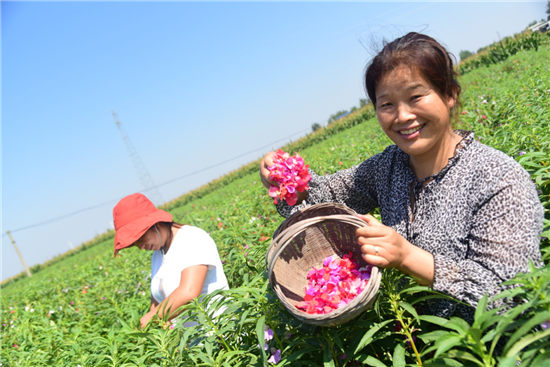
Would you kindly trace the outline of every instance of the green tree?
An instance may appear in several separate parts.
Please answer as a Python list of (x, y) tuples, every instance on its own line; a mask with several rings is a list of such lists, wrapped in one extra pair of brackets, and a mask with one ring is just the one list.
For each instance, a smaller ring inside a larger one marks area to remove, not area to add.
[(311, 125), (312, 131), (313, 132), (314, 132), (318, 130), (322, 127), (319, 123), (314, 123)]
[(369, 101), (368, 99), (364, 98), (359, 100), (360, 104), (360, 106), (361, 108), (367, 105)]
[(337, 120), (342, 117), (349, 112), (345, 110), (341, 110), (330, 116), (327, 123), (329, 124)]
[(550, 20), (550, 0), (548, 0), (547, 3), (547, 7), (546, 12), (547, 16), (547, 20)]
[(459, 52), (460, 60), (462, 61), (473, 55), (473, 53), (467, 50), (463, 50)]

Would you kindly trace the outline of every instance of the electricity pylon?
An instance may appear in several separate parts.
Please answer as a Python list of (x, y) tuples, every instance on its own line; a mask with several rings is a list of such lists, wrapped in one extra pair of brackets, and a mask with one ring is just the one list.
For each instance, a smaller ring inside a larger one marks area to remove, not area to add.
[(164, 201), (152, 178), (141, 159), (127, 134), (126, 133), (122, 124), (119, 120), (117, 114), (112, 110), (115, 122), (120, 132), (134, 166), (139, 179), (144, 189), (144, 194), (157, 206), (165, 202)]

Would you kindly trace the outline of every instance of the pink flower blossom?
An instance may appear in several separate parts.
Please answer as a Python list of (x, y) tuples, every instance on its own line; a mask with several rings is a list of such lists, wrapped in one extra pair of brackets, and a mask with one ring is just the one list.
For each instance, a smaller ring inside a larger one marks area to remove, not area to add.
[(314, 267), (307, 275), (308, 281), (308, 285), (305, 289), (304, 301), (298, 302), (295, 306), (299, 309), (310, 314), (326, 314), (347, 304), (350, 302), (365, 289), (370, 278), (371, 266), (359, 268), (358, 264), (353, 258), (353, 254), (350, 252), (340, 259), (335, 256), (330, 256), (324, 259), (322, 268), (318, 269)]
[(268, 168), (270, 172), (269, 179), (278, 183), (278, 185), (271, 185), (269, 192), (269, 196), (273, 198), (276, 205), (279, 200), (285, 200), (291, 207), (295, 204), (298, 196), (298, 192), (302, 192), (309, 189), (308, 183), (311, 177), (308, 171), (309, 165), (305, 165), (302, 157), (297, 154), (291, 157), (289, 154), (278, 149), (274, 154), (274, 162), (273, 166)]

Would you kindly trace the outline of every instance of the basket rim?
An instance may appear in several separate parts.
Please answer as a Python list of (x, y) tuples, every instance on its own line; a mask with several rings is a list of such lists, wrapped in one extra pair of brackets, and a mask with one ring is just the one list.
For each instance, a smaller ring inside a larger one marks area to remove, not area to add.
[[(342, 211), (345, 213), (337, 213), (340, 214), (344, 214), (357, 215), (356, 211), (344, 204), (340, 203), (328, 202), (323, 203), (315, 204), (306, 207), (297, 211), (284, 220), (275, 231), (272, 238), (278, 237), (281, 232), (285, 230), (289, 227), (288, 223), (296, 224), (304, 219), (296, 221), (300, 216), (305, 215), (311, 212), (316, 212), (329, 209)], [(333, 215), (338, 215), (336, 214), (325, 214), (326, 216)], [(292, 222), (297, 221), (294, 223)]]

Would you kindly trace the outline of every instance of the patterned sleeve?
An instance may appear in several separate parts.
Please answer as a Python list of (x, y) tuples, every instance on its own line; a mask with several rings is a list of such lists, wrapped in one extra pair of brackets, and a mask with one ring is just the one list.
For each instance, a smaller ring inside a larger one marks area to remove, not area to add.
[[(539, 236), (542, 231), (544, 213), (535, 188), (528, 174), (517, 164), (505, 173), (482, 202), (477, 211), (471, 225), (468, 240), (468, 251), (464, 260), (455, 261), (442, 254), (434, 254), (435, 271), (433, 289), (450, 295), (475, 307), (479, 299), (487, 292), (489, 299), (505, 289), (500, 284), (521, 272), (529, 272), (528, 264), (530, 259), (538, 266), (542, 265), (539, 247)], [(501, 300), (494, 303), (491, 307), (499, 307), (505, 301)]]
[(310, 169), (309, 171), (312, 177), (307, 194), (307, 198), (301, 204), (290, 207), (284, 200), (280, 200), (277, 205), (277, 209), (280, 215), (286, 218), (298, 211), (312, 205), (328, 202), (340, 203), (346, 205), (357, 212), (362, 214), (367, 213), (378, 206), (376, 190), (376, 177), (377, 165), (379, 164), (381, 153), (370, 158), (359, 165), (343, 170), (337, 172), (331, 175), (320, 176)]

